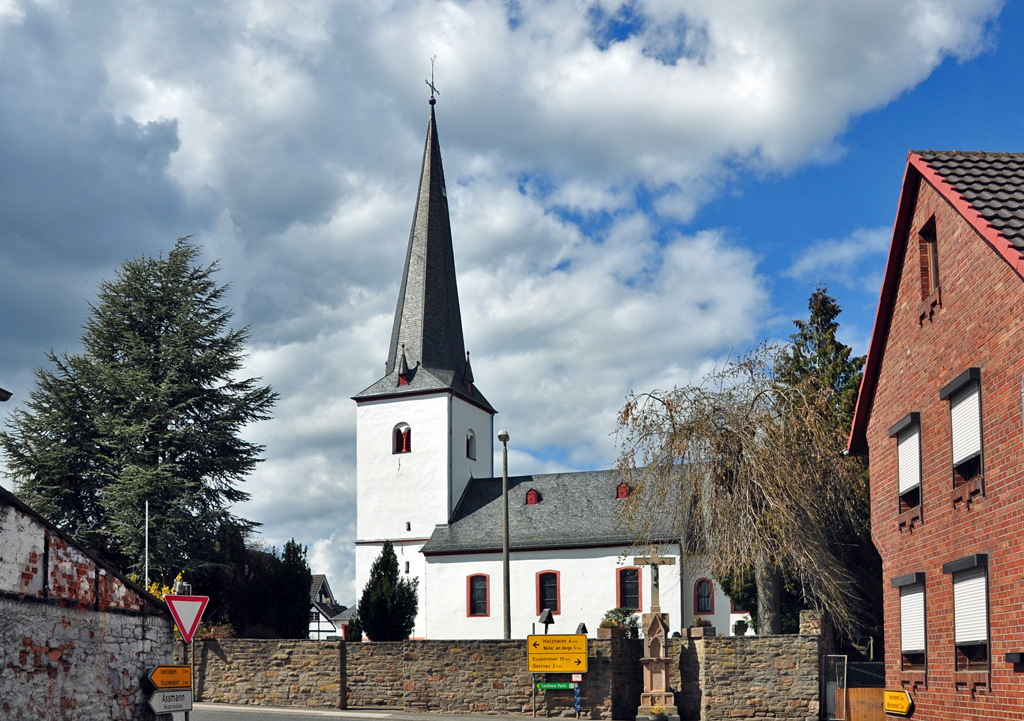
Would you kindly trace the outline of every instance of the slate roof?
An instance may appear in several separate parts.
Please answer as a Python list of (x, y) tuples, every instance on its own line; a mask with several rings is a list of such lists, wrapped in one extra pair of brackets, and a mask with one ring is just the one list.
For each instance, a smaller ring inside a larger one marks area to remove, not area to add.
[[(471, 385), (472, 376), (467, 377), (467, 364), (457, 287), (448, 204), (432, 97), (420, 181), (384, 377), (354, 397), (358, 401), (375, 397), (408, 395), (437, 390), (449, 390), (494, 413), (493, 409), (480, 392)], [(407, 385), (399, 385), (402, 354), (411, 370)]]
[[(509, 477), (509, 496), (510, 546), (511, 550), (621, 545), (630, 546), (636, 538), (618, 523), (618, 511), (622, 503), (616, 496), (616, 490), (621, 480), (612, 470)], [(502, 546), (502, 478), (471, 479), (449, 525), (438, 525), (421, 551), (426, 555), (451, 553), (500, 551)], [(670, 541), (677, 537), (667, 523), (655, 540)], [(526, 493), (532, 489), (539, 493), (540, 501), (535, 505), (526, 505)]]
[(333, 622), (341, 620), (339, 618), (348, 610), (347, 607), (331, 603), (317, 602), (312, 602), (313, 607), (318, 609), (323, 617)]
[(920, 156), (973, 206), (977, 212), (1019, 250), (1024, 251), (1024, 153), (1000, 153), (924, 150), (911, 152)]
[(311, 578), (310, 596), (311, 600), (316, 598), (321, 586), (327, 578), (324, 574), (313, 574)]

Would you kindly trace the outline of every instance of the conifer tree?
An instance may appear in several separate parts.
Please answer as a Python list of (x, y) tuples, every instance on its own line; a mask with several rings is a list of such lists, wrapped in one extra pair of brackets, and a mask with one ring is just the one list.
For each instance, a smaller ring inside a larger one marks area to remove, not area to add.
[(221, 525), (234, 525), (246, 533), (255, 525), (230, 513), (229, 506), (249, 497), (237, 486), (260, 460), (262, 446), (244, 440), (239, 434), (246, 424), (268, 418), (277, 394), (254, 378), (239, 379), (248, 329), (230, 329), (231, 310), (222, 304), (226, 288), (213, 280), (218, 264), (197, 265), (200, 248), (181, 238), (168, 254), (125, 261), (111, 281), (103, 281), (85, 322), (82, 354), (46, 354), (52, 368), (36, 369), (37, 384), (24, 408), (13, 411), (0, 438), (10, 476), (24, 501), (69, 532), (80, 543), (129, 572), (141, 575), (144, 561), (144, 502), (150, 502), (150, 578), (167, 583), (184, 569), (193, 579), (217, 563), (216, 536)]
[(369, 578), (360, 598), (357, 614), (364, 633), (373, 641), (395, 641), (407, 639), (413, 630), (418, 609), (417, 587), (418, 579), (407, 580), (400, 577), (397, 557), (390, 541), (385, 541), (381, 553), (371, 567)]
[(806, 320), (793, 320), (798, 332), (790, 336), (792, 343), (778, 358), (775, 370), (781, 380), (794, 386), (811, 378), (832, 397), (836, 423), (848, 429), (851, 423), (865, 360), (865, 356), (851, 357), (852, 349), (837, 340), (836, 335), (839, 325), (837, 319), (841, 312), (841, 308), (835, 299), (829, 294), (827, 286), (818, 285), (812, 293), (808, 302), (810, 317)]

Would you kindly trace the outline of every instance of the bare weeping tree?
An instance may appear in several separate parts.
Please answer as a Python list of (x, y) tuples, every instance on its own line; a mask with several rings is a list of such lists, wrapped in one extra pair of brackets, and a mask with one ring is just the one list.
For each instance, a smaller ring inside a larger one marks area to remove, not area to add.
[(851, 633), (858, 629), (860, 596), (848, 562), (850, 539), (864, 535), (867, 483), (860, 464), (841, 455), (846, 441), (843, 424), (835, 421), (835, 400), (825, 385), (811, 377), (795, 384), (781, 380), (775, 373), (784, 349), (765, 345), (709, 374), (700, 385), (630, 395), (618, 418), (617, 433), (620, 449), (618, 468), (632, 488), (621, 517), (641, 543), (659, 534), (655, 531), (668, 519), (689, 552), (716, 577), (737, 576), (753, 567), (758, 595), (758, 628), (767, 633), (781, 632), (779, 597), (782, 574), (787, 571), (799, 578), (807, 604), (830, 612), (838, 629)]

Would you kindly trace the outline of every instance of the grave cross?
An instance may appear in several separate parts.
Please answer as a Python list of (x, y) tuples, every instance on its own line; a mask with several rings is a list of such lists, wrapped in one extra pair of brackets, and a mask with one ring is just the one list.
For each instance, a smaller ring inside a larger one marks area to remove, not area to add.
[(659, 565), (675, 565), (676, 562), (674, 558), (668, 558), (660, 556), (658, 552), (658, 546), (654, 544), (650, 557), (635, 557), (633, 561), (635, 565), (647, 565), (651, 567), (651, 595), (652, 613), (660, 613), (659, 570)]

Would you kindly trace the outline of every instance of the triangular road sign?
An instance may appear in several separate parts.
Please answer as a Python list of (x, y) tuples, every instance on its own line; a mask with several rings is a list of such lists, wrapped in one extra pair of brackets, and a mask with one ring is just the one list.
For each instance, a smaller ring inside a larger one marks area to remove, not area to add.
[(180, 632), (186, 643), (190, 643), (199, 625), (203, 613), (209, 601), (209, 596), (166, 595), (164, 599)]

